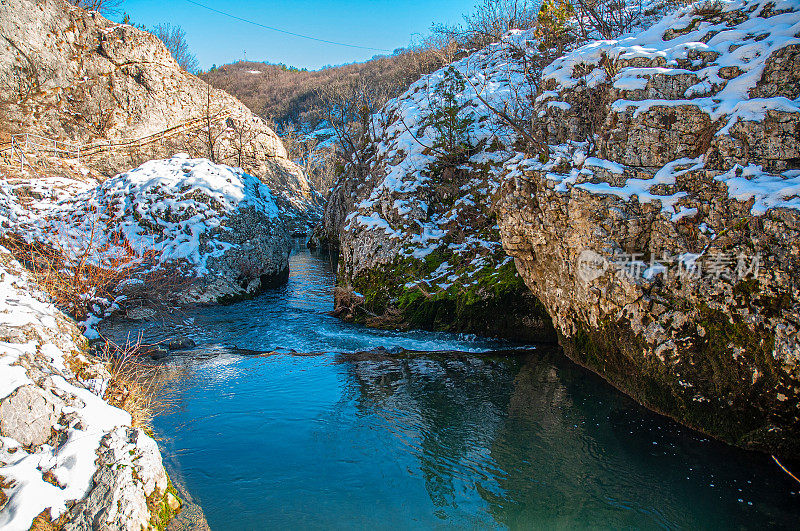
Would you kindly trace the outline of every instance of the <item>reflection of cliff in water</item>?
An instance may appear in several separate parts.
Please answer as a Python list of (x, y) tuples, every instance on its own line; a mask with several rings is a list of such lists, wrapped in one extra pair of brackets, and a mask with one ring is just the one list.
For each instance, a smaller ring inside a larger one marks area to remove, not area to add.
[(437, 508), (457, 507), (459, 483), (469, 482), (475, 473), (486, 478), (486, 451), (505, 415), (514, 378), (521, 364), (522, 356), (500, 357), (454, 354), (433, 354), (420, 357), (352, 360), (347, 364), (356, 384), (352, 394), (357, 408), (365, 415), (373, 415), (383, 420), (385, 428), (402, 440), (412, 453), (418, 456), (428, 495)]
[[(786, 525), (783, 501), (770, 499), (763, 493), (775, 492), (775, 476), (765, 475), (759, 463), (726, 468), (707, 461), (708, 450), (733, 463), (741, 458), (742, 452), (707, 439), (644, 409), (611, 388), (597, 376), (569, 362), (557, 350), (543, 347), (531, 352), (499, 355), (439, 354), (394, 359), (387, 356), (350, 355), (338, 357), (350, 377), (340, 406), (355, 406), (361, 415), (382, 420), (382, 427), (401, 440), (416, 459), (437, 516), (447, 519), (465, 511), (476, 514), (474, 491), (485, 504), (477, 511), (512, 529), (536, 527), (725, 527), (751, 518), (749, 500), (757, 503), (763, 516), (773, 525)], [(482, 518), (475, 525), (486, 526)]]

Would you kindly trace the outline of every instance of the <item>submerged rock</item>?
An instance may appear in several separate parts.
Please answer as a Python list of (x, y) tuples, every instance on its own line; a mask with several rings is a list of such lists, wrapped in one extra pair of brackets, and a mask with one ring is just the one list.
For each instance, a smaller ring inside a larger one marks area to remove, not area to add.
[(183, 350), (191, 348), (196, 345), (195, 341), (190, 338), (179, 337), (171, 340), (166, 344), (170, 350)]

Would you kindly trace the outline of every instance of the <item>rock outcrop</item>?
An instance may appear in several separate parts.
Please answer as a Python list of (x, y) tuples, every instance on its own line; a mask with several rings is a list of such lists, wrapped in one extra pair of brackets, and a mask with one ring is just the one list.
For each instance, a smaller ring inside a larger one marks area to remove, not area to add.
[(734, 444), (796, 456), (800, 455), (800, 239), (800, 97), (798, 50), (800, 31), (800, 6), (795, 2), (749, 1), (687, 6), (640, 35), (587, 45), (557, 60), (542, 74), (544, 89), (533, 108), (549, 145), (548, 162), (521, 158), (506, 164), (499, 218), (504, 247), (515, 259), (518, 271), (552, 317), (566, 353), (650, 407)]
[(74, 323), (48, 302), (19, 264), (4, 251), (0, 255), (0, 450), (0, 528), (11, 530), (28, 530), (35, 518), (40, 529), (51, 521), (58, 529), (114, 529), (136, 531), (165, 524), (162, 518), (175, 511), (166, 505), (173, 497), (156, 442), (140, 428), (133, 426), (130, 414), (107, 403), (101, 398), (110, 375), (105, 365), (90, 360), (81, 351), (84, 341)]
[[(800, 309), (798, 237), (800, 233), (800, 6), (794, 1), (738, 0), (693, 4), (679, 9), (648, 29), (614, 40), (591, 42), (551, 63), (534, 84), (526, 75), (539, 56), (534, 34), (519, 32), (419, 81), (375, 117), (369, 176), (361, 182), (339, 182), (340, 197), (329, 206), (351, 211), (325, 213), (327, 238), (341, 240), (340, 277), (358, 293), (340, 291), (340, 308), (377, 295), (402, 309), (417, 285), (426, 301), (440, 293), (461, 293), (471, 285), (471, 269), (450, 266), (464, 249), (471, 265), (477, 257), (470, 243), (492, 250), (491, 269), (505, 262), (504, 252), (513, 256), (517, 271), (550, 319), (567, 354), (651, 408), (733, 444), (793, 456), (800, 456)], [(428, 256), (435, 258), (427, 270), (415, 265)], [(508, 124), (509, 115), (528, 136)]]
[(154, 160), (99, 183), (88, 176), (80, 181), (62, 177), (0, 181), (0, 232), (6, 235), (10, 247), (20, 255), (55, 261), (81, 278), (93, 274), (88, 268), (99, 268), (94, 281), (87, 277), (82, 296), (88, 303), (87, 316), (77, 315), (91, 337), (93, 324), (101, 318), (121, 313), (135, 319), (150, 318), (186, 304), (227, 302), (254, 295), (287, 279), (291, 240), (279, 207), (267, 184), (239, 169), (180, 154), (166, 160)]
[(34, 133), (81, 146), (81, 157), (84, 162), (110, 176), (152, 159), (165, 158), (179, 152), (242, 168), (270, 186), (291, 230), (302, 230), (320, 215), (321, 197), (309, 184), (301, 169), (287, 158), (286, 150), (277, 135), (258, 117), (232, 96), (181, 70), (161, 41), (150, 33), (131, 26), (110, 22), (97, 13), (74, 7), (63, 0), (16, 0), (0, 4), (0, 135), (0, 141), (14, 133)]
[[(390, 101), (373, 119), (367, 169), (350, 168), (333, 190), (319, 232), (321, 240), (340, 244), (339, 271), (336, 310), (342, 316), (381, 326), (409, 326), (467, 332), (530, 341), (556, 340), (550, 320), (537, 300), (529, 294), (501, 245), (493, 199), (500, 187), (497, 160), (505, 155), (485, 117), (488, 110), (470, 97), (470, 90), (461, 76), (473, 66), (474, 56), (434, 73), (413, 84), (405, 94)], [(496, 45), (479, 54), (489, 70), (500, 76), (509, 57), (507, 45)]]
[[(289, 235), (273, 195), (268, 187), (240, 169), (212, 163), (205, 159), (192, 159), (185, 155), (177, 155), (169, 159), (149, 161), (137, 168), (107, 180), (92, 189), (63, 200), (43, 214), (45, 229), (39, 232), (41, 240), (55, 239), (59, 248), (87, 252), (87, 258), (102, 266), (111, 257), (129, 256), (131, 262), (142, 261), (153, 266), (145, 272), (160, 271), (169, 274), (170, 283), (159, 282), (159, 290), (175, 290), (176, 303), (203, 302), (221, 302), (248, 295), (285, 280), (288, 275)], [(162, 298), (163, 293), (158, 296), (137, 297), (141, 300)]]

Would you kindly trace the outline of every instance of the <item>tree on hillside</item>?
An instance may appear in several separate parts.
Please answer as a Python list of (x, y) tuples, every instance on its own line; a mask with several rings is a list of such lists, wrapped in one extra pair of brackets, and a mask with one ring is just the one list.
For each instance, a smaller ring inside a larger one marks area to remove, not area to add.
[(139, 23), (135, 23), (127, 12), (123, 12), (123, 15), (121, 23), (123, 24), (132, 26), (146, 31), (146, 26), (143, 24)]
[(360, 77), (341, 80), (316, 89), (321, 103), (320, 113), (335, 131), (338, 149), (337, 153), (345, 164), (352, 164), (358, 172), (366, 172), (366, 163), (364, 149), (368, 141), (368, 133), (371, 123), (371, 117), (389, 98), (387, 88), (379, 85), (372, 84)]
[(188, 72), (194, 74), (198, 72), (199, 64), (195, 55), (191, 53), (186, 37), (185, 31), (179, 26), (167, 23), (155, 25), (150, 32), (160, 39), (171, 53), (179, 66)]
[(497, 42), (509, 31), (515, 29), (529, 29), (535, 25), (540, 2), (533, 0), (483, 0), (472, 14), (464, 15), (464, 23), (452, 26), (439, 24), (433, 26), (433, 33), (456, 40), (461, 46), (467, 49), (479, 49), (493, 42)]
[(122, 0), (66, 0), (71, 4), (86, 10), (95, 11), (99, 12), (104, 15), (112, 15), (118, 13), (122, 3)]

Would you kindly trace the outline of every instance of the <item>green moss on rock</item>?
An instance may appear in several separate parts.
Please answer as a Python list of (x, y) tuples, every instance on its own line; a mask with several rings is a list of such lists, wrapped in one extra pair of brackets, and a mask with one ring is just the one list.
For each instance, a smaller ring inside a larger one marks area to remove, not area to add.
[[(423, 259), (399, 258), (387, 266), (362, 272), (352, 282), (352, 288), (364, 296), (359, 310), (352, 312), (352, 319), (368, 325), (396, 328), (412, 327), (433, 330), (474, 333), (480, 335), (524, 341), (553, 342), (556, 338), (552, 323), (543, 306), (529, 291), (510, 260), (501, 261), (493, 260), (478, 269), (472, 269), (451, 251), (435, 250)], [(446, 288), (421, 282), (444, 262), (448, 262), (459, 278)]]
[(625, 321), (604, 323), (595, 328), (581, 322), (573, 336), (559, 338), (565, 352), (573, 360), (595, 371), (618, 388), (648, 407), (692, 427), (738, 446), (775, 452), (789, 456), (800, 456), (800, 427), (790, 421), (794, 404), (782, 403), (776, 398), (782, 375), (779, 364), (772, 354), (775, 339), (765, 327), (752, 327), (721, 312), (702, 306), (694, 312), (695, 320), (686, 326), (681, 338), (680, 359), (661, 360), (644, 340), (633, 333)]
[(150, 523), (152, 527), (161, 531), (166, 529), (171, 519), (180, 512), (183, 503), (176, 489), (168, 478), (168, 482), (167, 487), (163, 493), (154, 491), (148, 499), (148, 508), (150, 509), (151, 517)]

